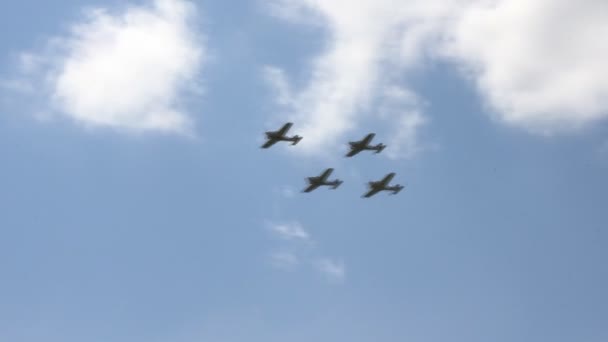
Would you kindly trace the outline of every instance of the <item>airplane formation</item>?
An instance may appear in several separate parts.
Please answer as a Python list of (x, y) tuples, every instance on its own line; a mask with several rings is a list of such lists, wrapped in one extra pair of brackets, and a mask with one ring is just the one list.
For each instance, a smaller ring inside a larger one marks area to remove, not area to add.
[[(405, 187), (399, 184), (393, 185), (389, 185), (396, 174), (393, 172), (388, 174), (378, 181), (372, 181), (368, 182), (368, 191), (362, 197), (367, 198), (371, 197), (382, 191), (386, 191), (393, 195), (398, 193)], [(291, 137), (286, 135), (294, 123), (288, 122), (282, 126), (279, 130), (265, 132), (267, 141), (260, 147), (266, 149), (281, 141), (291, 142), (291, 145), (296, 145), (302, 140), (301, 136), (295, 135)], [(336, 189), (344, 182), (340, 179), (328, 180), (334, 170), (333, 168), (328, 168), (319, 175), (306, 178), (308, 186), (302, 191), (306, 193), (313, 191), (319, 187), (323, 186), (327, 186), (332, 189)], [(375, 133), (370, 133), (361, 140), (357, 141), (349, 142), (350, 151), (344, 157), (352, 157), (363, 151), (373, 151), (377, 154), (383, 151), (387, 146), (381, 143), (371, 146), (371, 142), (375, 136)]]

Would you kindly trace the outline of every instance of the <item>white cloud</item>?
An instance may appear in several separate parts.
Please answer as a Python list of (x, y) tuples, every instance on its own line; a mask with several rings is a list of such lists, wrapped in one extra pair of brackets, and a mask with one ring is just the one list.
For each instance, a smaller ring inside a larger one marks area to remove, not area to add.
[[(383, 96), (402, 83), (402, 76), (419, 64), (424, 54), (425, 47), (436, 33), (442, 18), (448, 14), (452, 1), (431, 0), (422, 2), (411, 0), (360, 0), (356, 2), (340, 0), (329, 1), (311, 0), (283, 0), (274, 2), (274, 8), (280, 5), (281, 10), (275, 12), (291, 20), (303, 21), (307, 19), (315, 24), (323, 25), (329, 30), (329, 47), (311, 63), (311, 75), (308, 83), (305, 87), (294, 92), (282, 72), (272, 68), (269, 76), (279, 95), (279, 102), (289, 110), (291, 117), (301, 125), (301, 131), (308, 141), (301, 148), (310, 153), (318, 153), (336, 148), (338, 143), (344, 140), (344, 135), (353, 130), (366, 118), (382, 118), (378, 112), (381, 108), (392, 105), (394, 115), (385, 118), (387, 122), (401, 122), (389, 138), (395, 145), (393, 155), (409, 156), (416, 150), (411, 128), (421, 126), (424, 120), (420, 119), (418, 101), (400, 101), (397, 107), (393, 99), (388, 99)], [(404, 87), (401, 92), (410, 93)], [(312, 10), (316, 15), (309, 15)]]
[(157, 131), (189, 134), (191, 129), (191, 118), (181, 110), (184, 93), (197, 90), (197, 81), (206, 53), (204, 43), (195, 23), (198, 16), (195, 6), (191, 2), (183, 0), (155, 0), (146, 6), (129, 6), (119, 13), (111, 13), (107, 10), (98, 8), (88, 11), (82, 21), (72, 25), (67, 36), (50, 39), (46, 51), (38, 54), (24, 54), (21, 63), (26, 78), (32, 83), (44, 81), (48, 88), (46, 99), (56, 112), (89, 127), (104, 127), (133, 132)]
[(299, 222), (291, 222), (289, 223), (269, 223), (268, 226), (271, 231), (276, 235), (281, 238), (287, 240), (310, 241), (310, 235), (303, 227)]
[[(282, 70), (273, 67), (266, 70), (268, 78), (277, 90), (278, 102), (285, 107), (291, 120), (297, 121), (307, 142), (301, 149), (316, 154), (334, 150), (346, 134), (370, 119), (397, 123), (389, 139), (393, 157), (410, 156), (421, 148), (416, 134), (426, 121), (420, 101), (395, 101), (383, 95), (397, 88), (404, 94), (414, 94), (407, 86), (408, 73), (438, 59), (456, 62), (476, 83), (483, 98), (503, 121), (539, 133), (550, 133), (572, 130), (608, 116), (608, 41), (600, 38), (608, 31), (608, 2), (601, 0), (570, 1), (566, 0), (423, 0), (273, 0), (272, 5), (273, 13), (293, 22), (307, 22), (327, 29), (327, 48), (310, 62), (310, 77), (303, 88), (294, 87)], [(392, 107), (395, 114), (383, 117), (380, 112), (387, 107)]]
[(343, 281), (346, 276), (346, 269), (344, 263), (341, 261), (337, 261), (327, 258), (322, 258), (316, 262), (316, 266), (319, 272), (320, 272), (328, 278), (333, 281)]
[(481, 93), (502, 120), (538, 133), (548, 134), (573, 130), (608, 116), (608, 40), (601, 38), (608, 34), (608, 2), (601, 0), (570, 1), (566, 0), (501, 0), (497, 1), (477, 1), (465, 9), (449, 32), (448, 53), (464, 64), (469, 75), (475, 80)]

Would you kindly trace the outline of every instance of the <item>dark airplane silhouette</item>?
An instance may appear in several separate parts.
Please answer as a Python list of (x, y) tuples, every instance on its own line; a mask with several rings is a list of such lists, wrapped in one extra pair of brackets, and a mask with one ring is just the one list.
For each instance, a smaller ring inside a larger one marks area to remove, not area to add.
[(392, 186), (388, 185), (395, 175), (395, 173), (388, 173), (382, 180), (378, 181), (372, 181), (368, 183), (370, 189), (367, 193), (362, 196), (368, 198), (373, 196), (381, 191), (392, 191), (393, 195), (398, 193), (405, 187), (399, 184)]
[(260, 147), (263, 148), (268, 148), (280, 141), (285, 141), (292, 142), (292, 145), (296, 145), (302, 138), (301, 136), (295, 135), (292, 137), (287, 137), (286, 134), (289, 130), (293, 124), (291, 122), (287, 122), (282, 128), (277, 131), (273, 131), (265, 132), (265, 134), (268, 140), (265, 144)]
[(351, 157), (365, 150), (369, 150), (376, 151), (376, 154), (381, 152), (387, 146), (381, 143), (374, 146), (370, 145), (371, 142), (375, 135), (374, 133), (370, 133), (364, 138), (361, 141), (349, 142), (350, 150), (346, 157)]
[(333, 168), (329, 168), (320, 175), (315, 177), (308, 177), (307, 180), (309, 184), (307, 188), (302, 191), (305, 192), (310, 192), (321, 186), (331, 186), (333, 190), (342, 185), (343, 181), (338, 179), (331, 181), (327, 180), (333, 171)]

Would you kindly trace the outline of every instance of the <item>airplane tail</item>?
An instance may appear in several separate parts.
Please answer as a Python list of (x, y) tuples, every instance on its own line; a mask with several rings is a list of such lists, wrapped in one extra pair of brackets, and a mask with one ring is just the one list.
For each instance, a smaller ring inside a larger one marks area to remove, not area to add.
[(397, 185), (395, 189), (392, 194), (395, 195), (399, 193), (399, 192), (405, 187), (401, 185)]
[(340, 180), (339, 181), (338, 179), (334, 185), (333, 185), (332, 189), (336, 189), (344, 182)]
[(292, 145), (297, 145), (302, 139), (302, 137), (301, 136), (297, 136), (297, 134), (294, 138), (294, 139), (292, 143)]
[(377, 154), (382, 152), (386, 147), (387, 146), (383, 144), (379, 144), (377, 147), (377, 148), (375, 153)]

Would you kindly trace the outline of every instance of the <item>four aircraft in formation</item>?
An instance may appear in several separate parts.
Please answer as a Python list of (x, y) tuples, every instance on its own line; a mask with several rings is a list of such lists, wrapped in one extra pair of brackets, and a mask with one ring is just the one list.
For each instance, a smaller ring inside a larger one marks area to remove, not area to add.
[[(295, 135), (290, 138), (287, 134), (293, 124), (289, 122), (282, 126), (279, 130), (266, 132), (265, 133), (267, 140), (261, 147), (266, 149), (281, 141), (291, 142), (291, 145), (295, 145), (302, 140), (301, 136)], [(371, 181), (368, 183), (369, 187), (369, 191), (362, 196), (368, 198), (382, 191), (388, 191), (392, 194), (397, 194), (405, 187), (399, 184), (391, 186), (389, 184), (394, 177), (396, 173), (390, 173), (378, 181)], [(359, 141), (349, 142), (350, 150), (345, 157), (352, 157), (365, 150), (373, 151), (377, 154), (383, 151), (386, 145), (380, 143), (376, 145), (371, 145), (371, 142), (376, 134), (371, 133)], [(329, 186), (332, 190), (337, 188), (344, 182), (338, 179), (332, 180), (328, 180), (334, 169), (328, 168), (318, 176), (310, 177), (307, 178), (309, 185), (303, 192), (310, 192), (321, 186)]]

